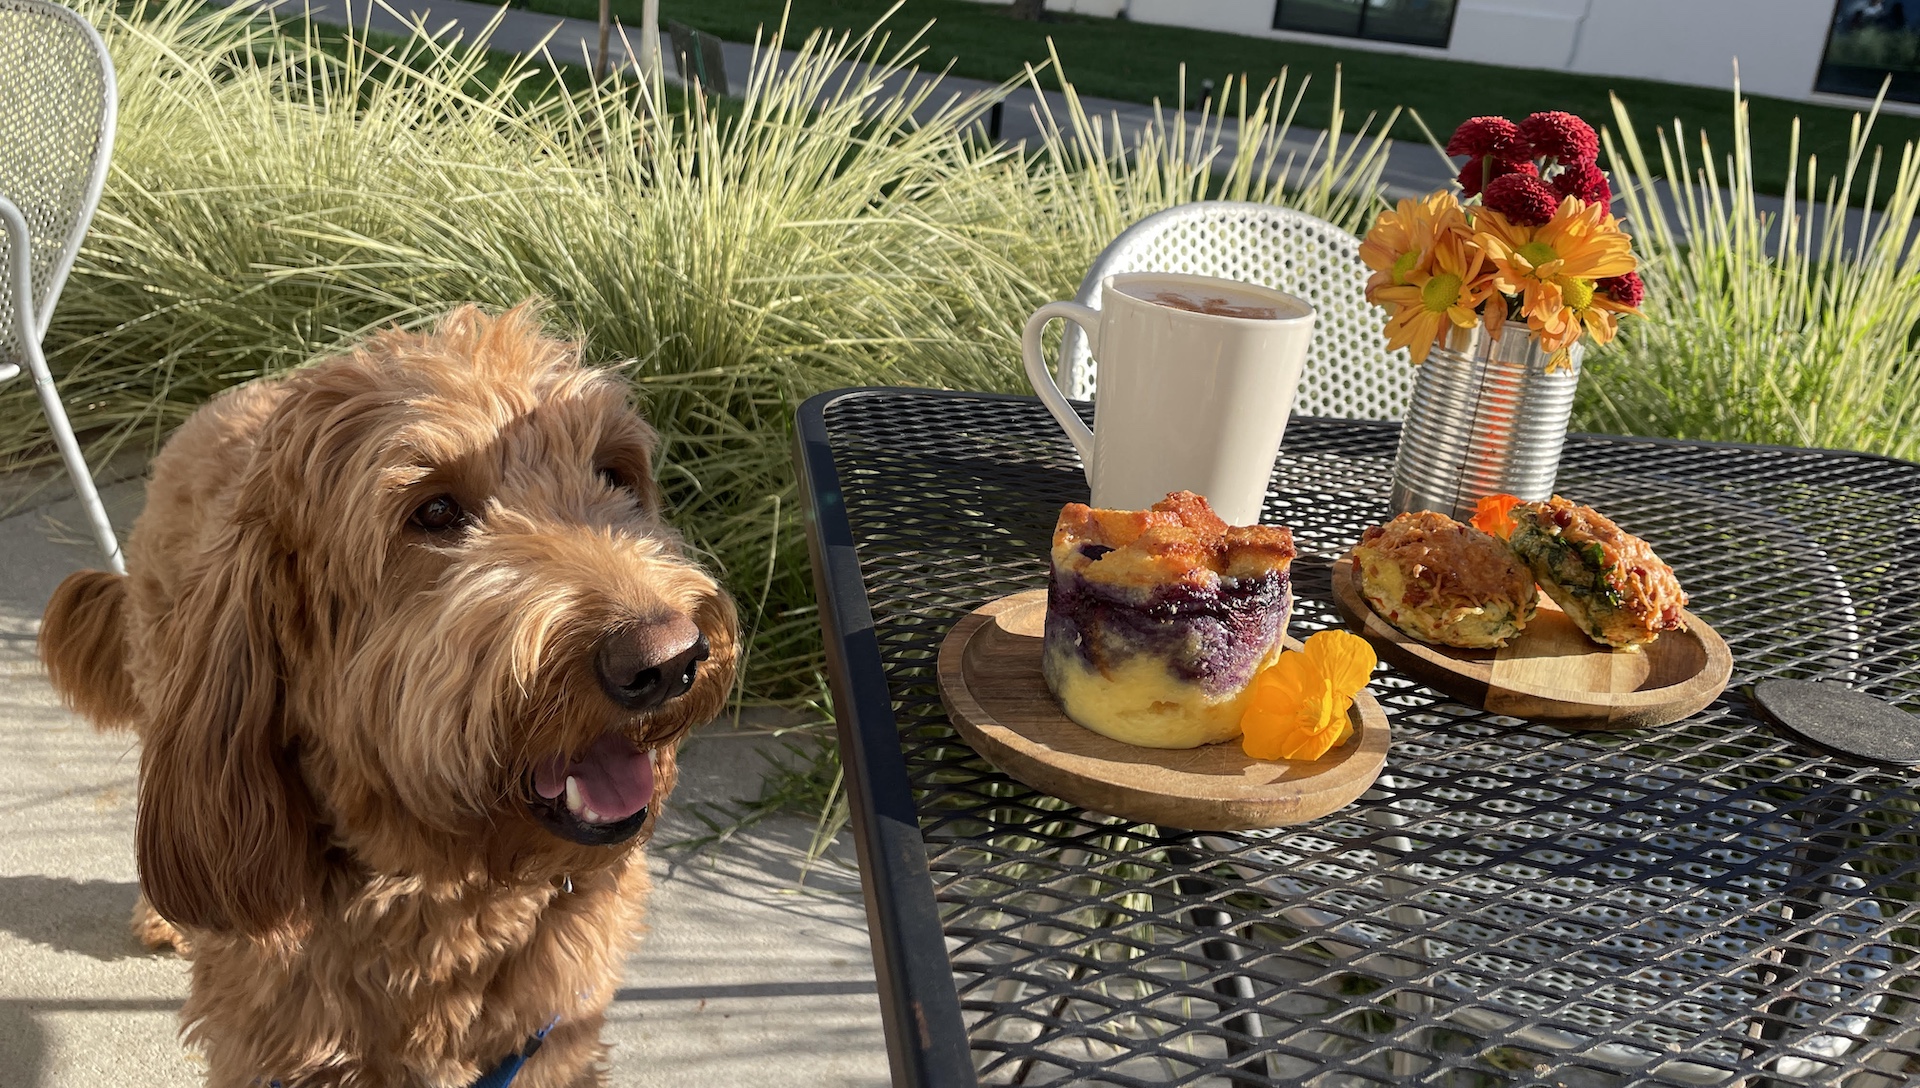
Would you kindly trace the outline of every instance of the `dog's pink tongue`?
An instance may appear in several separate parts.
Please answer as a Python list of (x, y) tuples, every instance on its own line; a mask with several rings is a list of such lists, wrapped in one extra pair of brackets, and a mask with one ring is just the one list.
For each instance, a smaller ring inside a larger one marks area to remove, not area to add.
[(638, 749), (618, 733), (609, 733), (571, 762), (556, 756), (534, 768), (534, 787), (542, 797), (555, 798), (564, 794), (566, 778), (575, 778), (582, 795), (582, 802), (604, 819), (617, 820), (632, 816), (650, 803), (654, 786), (652, 763), (648, 753)]

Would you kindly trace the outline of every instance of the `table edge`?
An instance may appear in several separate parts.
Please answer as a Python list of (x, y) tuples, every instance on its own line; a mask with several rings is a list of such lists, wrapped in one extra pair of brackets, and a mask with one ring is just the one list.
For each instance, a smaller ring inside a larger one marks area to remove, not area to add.
[(793, 453), (828, 670), (893, 1083), (900, 1088), (975, 1088), (977, 1080), (946, 942), (865, 588), (826, 431), (824, 410), (839, 397), (828, 392), (808, 399), (796, 412)]
[[(1828, 447), (1810, 447), (1776, 444), (1673, 438), (1662, 436), (1571, 431), (1566, 436), (1571, 439), (1588, 439), (1617, 443), (1754, 452), (1767, 452), (1842, 458), (1855, 458), (1887, 462), (1904, 467), (1920, 469), (1920, 462), (1875, 452)], [(932, 399), (959, 399), (1042, 404), (1036, 395), (941, 389), (917, 386), (852, 386), (823, 392), (806, 399), (798, 413), (805, 413), (812, 409), (821, 422), (824, 433), (824, 411), (840, 401), (866, 396), (889, 395), (923, 396)], [(1293, 418), (1398, 428), (1402, 421), (1392, 420), (1300, 415), (1296, 413)], [(1070, 401), (1075, 404), (1093, 405), (1093, 401)]]

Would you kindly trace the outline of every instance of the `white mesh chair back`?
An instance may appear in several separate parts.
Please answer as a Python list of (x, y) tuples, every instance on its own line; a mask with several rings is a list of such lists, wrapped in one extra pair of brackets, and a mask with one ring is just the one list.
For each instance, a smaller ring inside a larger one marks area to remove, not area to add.
[[(25, 362), (25, 339), (39, 344), (95, 208), (104, 181), (113, 137), (116, 99), (111, 65), (97, 31), (73, 10), (42, 0), (0, 0), (0, 196), (18, 209), (31, 240), (29, 258), (31, 328), (22, 328), (12, 275), (0, 275), (0, 369), (11, 372)], [(0, 230), (0, 270), (13, 268), (12, 233)]]
[(110, 568), (125, 573), (121, 549), (40, 348), (55, 306), (99, 200), (112, 147), (117, 98), (111, 61), (98, 32), (75, 12), (45, 0), (0, 0), (0, 381), (29, 372), (57, 447)]
[[(1209, 201), (1178, 206), (1147, 217), (1124, 231), (1101, 253), (1083, 281), (1075, 301), (1098, 309), (1103, 279), (1116, 273), (1148, 271), (1193, 273), (1259, 284), (1306, 299), (1316, 310), (1312, 345), (1294, 409), (1297, 414), (1369, 419), (1403, 418), (1415, 375), (1406, 351), (1385, 351), (1384, 313), (1364, 300), (1366, 270), (1358, 255), (1359, 239), (1332, 224), (1297, 211), (1256, 203)], [(1087, 400), (1097, 392), (1097, 362), (1087, 354), (1084, 335), (1068, 321), (1061, 351), (1060, 386), (1069, 396)]]

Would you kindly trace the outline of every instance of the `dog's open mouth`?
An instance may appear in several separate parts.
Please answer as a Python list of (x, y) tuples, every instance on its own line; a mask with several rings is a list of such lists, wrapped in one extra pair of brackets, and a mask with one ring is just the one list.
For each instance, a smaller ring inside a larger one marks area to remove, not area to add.
[(536, 766), (531, 775), (528, 809), (551, 834), (585, 845), (609, 845), (624, 842), (638, 833), (645, 821), (654, 790), (654, 770), (651, 752), (639, 748), (618, 732), (610, 732), (577, 757), (555, 756)]

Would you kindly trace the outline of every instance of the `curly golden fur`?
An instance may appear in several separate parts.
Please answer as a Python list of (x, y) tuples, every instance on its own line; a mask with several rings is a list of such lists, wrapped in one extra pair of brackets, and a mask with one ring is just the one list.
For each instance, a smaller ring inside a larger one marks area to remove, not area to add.
[[(639, 923), (648, 882), (642, 849), (673, 781), (676, 742), (721, 709), (732, 680), (736, 640), (733, 604), (659, 519), (651, 469), (655, 440), (615, 376), (580, 366), (574, 346), (542, 337), (531, 306), (493, 318), (469, 306), (446, 317), (434, 333), (380, 332), (351, 353), (228, 392), (196, 412), (155, 460), (147, 505), (127, 545), (128, 576), (82, 571), (62, 584), (45, 614), (41, 650), (57, 689), (100, 726), (132, 725), (142, 739), (137, 840), (143, 894), (192, 946), (192, 987), (182, 1031), (207, 1054), (210, 1086), (465, 1086), (558, 1017), (516, 1088), (600, 1084), (600, 1023)], [(549, 783), (605, 753), (634, 782), (652, 782), (652, 803), (612, 831), (562, 806)], [(646, 707), (607, 679), (610, 657), (646, 658), (676, 625), (705, 639), (667, 664), (685, 687)], [(135, 921), (149, 943), (175, 936), (150, 914)]]

